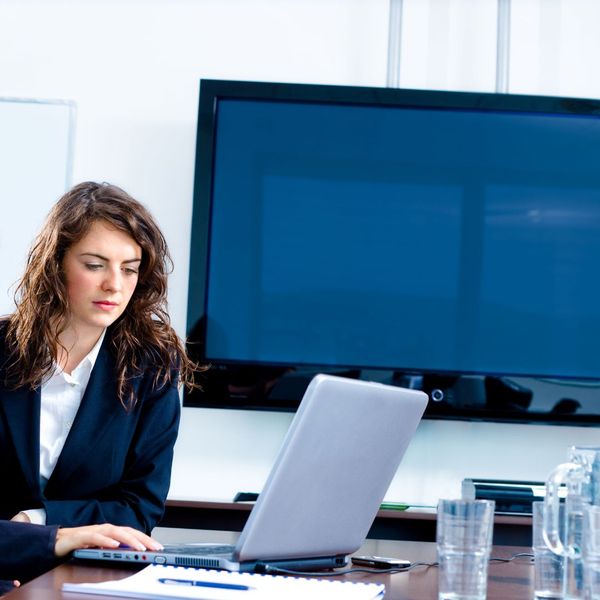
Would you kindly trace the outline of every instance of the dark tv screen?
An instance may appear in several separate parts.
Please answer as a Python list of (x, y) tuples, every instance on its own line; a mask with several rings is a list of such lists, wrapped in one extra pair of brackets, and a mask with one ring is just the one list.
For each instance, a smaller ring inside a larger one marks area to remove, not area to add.
[[(186, 395), (187, 404), (294, 408), (313, 373), (323, 371), (370, 378), (442, 393), (441, 401), (430, 403), (429, 416), (499, 418), (504, 420), (593, 421), (600, 406), (583, 410), (574, 396), (584, 383), (587, 393), (600, 377), (600, 276), (600, 103), (560, 98), (304, 85), (206, 81), (201, 84), (188, 322), (191, 350), (199, 360), (213, 365), (202, 377), (203, 391)], [(532, 410), (531, 384), (540, 379), (555, 381), (578, 406)]]

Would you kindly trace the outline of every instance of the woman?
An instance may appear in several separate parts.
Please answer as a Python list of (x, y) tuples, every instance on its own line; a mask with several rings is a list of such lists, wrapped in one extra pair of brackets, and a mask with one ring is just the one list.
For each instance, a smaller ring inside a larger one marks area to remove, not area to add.
[(158, 550), (162, 548), (161, 544), (140, 532), (127, 527), (118, 527), (110, 524), (96, 525), (73, 528), (59, 528), (55, 526), (44, 526), (0, 520), (0, 595), (51, 568), (77, 548), (97, 547), (114, 548), (124, 544), (140, 551), (147, 549)]
[(89, 182), (75, 186), (56, 203), (33, 245), (16, 296), (17, 310), (0, 325), (0, 470), (3, 492), (0, 496), (0, 518), (66, 526), (109, 522), (149, 532), (163, 515), (180, 412), (177, 384), (190, 382), (194, 367), (170, 323), (166, 312), (167, 272), (171, 263), (164, 237), (149, 212), (119, 187)]

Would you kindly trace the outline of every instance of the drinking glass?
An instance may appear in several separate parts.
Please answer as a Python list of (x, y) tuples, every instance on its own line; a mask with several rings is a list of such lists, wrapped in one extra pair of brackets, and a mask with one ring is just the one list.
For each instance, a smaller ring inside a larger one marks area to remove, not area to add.
[(583, 557), (584, 579), (585, 596), (586, 600), (600, 600), (600, 506), (594, 505), (590, 505), (585, 508), (584, 513)]
[(438, 502), (437, 519), (437, 546), (439, 566), (438, 593), (439, 600), (485, 600), (487, 589), (487, 574), (493, 533), (494, 501), (484, 500), (449, 500), (443, 499)]
[[(566, 557), (553, 552), (544, 539), (544, 517), (545, 503), (542, 501), (532, 502), (532, 515), (533, 519), (532, 534), (532, 544), (534, 555), (534, 596), (538, 599), (558, 599), (563, 598), (564, 572)], [(564, 507), (562, 503), (559, 508), (559, 527), (561, 534), (564, 527)]]

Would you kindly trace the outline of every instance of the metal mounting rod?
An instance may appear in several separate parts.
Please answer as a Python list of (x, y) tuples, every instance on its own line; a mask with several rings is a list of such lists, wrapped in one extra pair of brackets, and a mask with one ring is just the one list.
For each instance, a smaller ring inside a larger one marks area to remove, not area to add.
[(403, 0), (390, 0), (389, 21), (388, 46), (387, 79), (387, 87), (400, 87), (401, 45)]

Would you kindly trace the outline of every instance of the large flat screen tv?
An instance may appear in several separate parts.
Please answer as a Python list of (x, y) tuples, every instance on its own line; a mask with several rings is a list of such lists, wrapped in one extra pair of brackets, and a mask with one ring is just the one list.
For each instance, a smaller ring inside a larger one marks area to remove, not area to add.
[(203, 80), (200, 87), (188, 313), (189, 350), (194, 357), (212, 366), (197, 379), (203, 389), (185, 393), (186, 405), (294, 410), (312, 376), (320, 371), (426, 389), (432, 396), (427, 416), (574, 423), (600, 423), (600, 101), (567, 98), (356, 87)]

